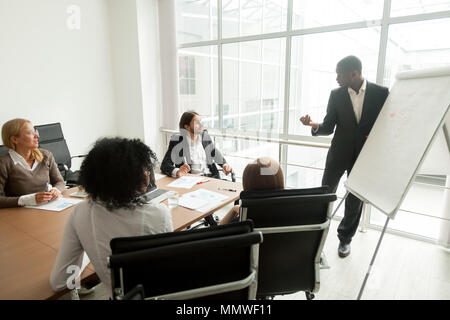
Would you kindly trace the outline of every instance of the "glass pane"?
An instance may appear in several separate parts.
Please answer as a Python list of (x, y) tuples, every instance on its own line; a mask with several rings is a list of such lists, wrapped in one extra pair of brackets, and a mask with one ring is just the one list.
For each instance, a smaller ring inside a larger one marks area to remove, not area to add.
[(222, 0), (222, 12), (223, 22), (222, 27), (223, 33), (222, 37), (234, 37), (251, 35), (285, 31), (287, 22), (287, 0), (248, 0), (244, 1), (234, 0)]
[[(433, 239), (437, 239), (439, 235), (442, 220), (438, 218), (443, 216), (443, 210), (442, 206), (444, 194), (444, 189), (434, 186), (414, 183), (402, 203), (401, 207), (394, 220), (389, 221), (388, 228), (413, 234)], [(380, 226), (383, 226), (386, 220), (386, 216), (375, 208), (372, 207), (370, 223)], [(424, 215), (415, 214), (411, 212), (416, 212)]]
[(188, 0), (177, 0), (177, 37), (179, 43), (188, 43), (212, 40), (217, 39), (217, 0), (196, 1)]
[[(288, 165), (294, 165), (315, 168), (309, 170), (323, 169), (319, 171), (322, 171), (325, 167), (325, 162), (328, 150), (327, 148), (323, 148), (309, 147), (300, 146), (288, 145), (287, 161)], [(319, 182), (319, 186), (321, 185)]]
[(314, 170), (295, 166), (289, 165), (287, 166), (286, 185), (287, 188), (310, 188), (317, 187), (321, 186), (321, 183), (323, 174), (323, 170)]
[[(288, 145), (286, 184), (288, 188), (307, 188), (318, 187), (322, 185), (322, 180), (328, 149), (320, 148), (297, 146)], [(334, 204), (335, 208), (337, 206), (341, 198), (345, 195), (346, 191), (344, 185), (343, 185), (346, 179), (346, 174), (341, 179), (336, 193), (339, 199)], [(342, 206), (336, 214), (337, 217), (342, 217), (344, 213), (343, 206)]]
[(275, 160), (279, 161), (279, 148), (277, 143), (270, 143), (262, 141), (255, 141), (243, 140), (228, 138), (216, 138), (216, 145), (220, 146), (220, 149), (227, 161), (233, 168), (238, 182), (241, 178), (246, 165), (261, 156), (270, 157)]
[(179, 50), (179, 88), (180, 86), (179, 98), (180, 108), (182, 112), (189, 110), (193, 110), (199, 113), (202, 117), (205, 128), (218, 128), (218, 73), (217, 46), (207, 46)]
[(380, 19), (382, 18), (384, 1), (382, 0), (367, 0), (363, 1), (359, 0), (342, 0), (338, 1), (334, 0), (305, 0), (301, 1), (293, 0), (293, 17), (292, 21), (293, 25), (293, 29), (300, 29), (324, 26)]
[[(436, 218), (427, 217), (399, 210), (394, 220), (390, 220), (388, 226), (389, 229), (408, 233), (421, 236), (432, 239), (437, 240), (441, 224), (441, 220)], [(371, 212), (371, 216), (370, 223), (378, 226), (383, 227), (386, 221), (387, 216), (376, 209), (372, 207)]]
[(450, 10), (450, 1), (448, 0), (391, 0), (391, 16), (395, 17), (398, 16), (403, 16), (410, 15), (427, 13)]
[(450, 18), (391, 25), (389, 28), (385, 69), (384, 71), (383, 84), (389, 87), (393, 85), (396, 73), (401, 71), (431, 67), (438, 67), (446, 65), (450, 65), (450, 37), (441, 35), (446, 30), (450, 30)]
[(282, 131), (284, 103), (285, 38), (237, 43), (223, 45), (223, 106), (224, 128), (231, 130), (238, 130), (250, 132), (255, 132), (259, 131), (276, 134)]
[(325, 115), (330, 91), (337, 87), (335, 70), (337, 62), (348, 55), (355, 55), (361, 59), (363, 67), (362, 71), (363, 75), (368, 81), (375, 82), (377, 69), (380, 34), (380, 27), (366, 28), (293, 37), (292, 44), (290, 83), (289, 120), (289, 133), (294, 134), (311, 136), (310, 127), (302, 126), (298, 119), (305, 114), (309, 114), (314, 122), (322, 122)]

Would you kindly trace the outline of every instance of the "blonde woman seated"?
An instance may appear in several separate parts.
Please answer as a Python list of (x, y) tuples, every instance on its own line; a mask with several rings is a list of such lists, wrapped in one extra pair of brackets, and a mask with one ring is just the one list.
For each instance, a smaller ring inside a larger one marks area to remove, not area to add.
[(39, 135), (30, 121), (23, 119), (14, 119), (5, 123), (2, 128), (2, 137), (3, 143), (9, 150), (8, 154), (0, 155), (0, 208), (15, 207), (20, 206), (42, 204), (59, 197), (65, 188), (64, 180), (59, 171), (57, 165), (51, 152), (43, 149), (38, 149), (38, 141)]
[[(269, 190), (277, 190), (284, 189), (284, 178), (282, 170), (278, 162), (268, 157), (262, 157), (248, 164), (244, 170), (242, 181), (244, 191)], [(239, 205), (235, 205), (220, 222), (219, 225), (227, 224), (233, 222), (237, 222), (239, 218)]]

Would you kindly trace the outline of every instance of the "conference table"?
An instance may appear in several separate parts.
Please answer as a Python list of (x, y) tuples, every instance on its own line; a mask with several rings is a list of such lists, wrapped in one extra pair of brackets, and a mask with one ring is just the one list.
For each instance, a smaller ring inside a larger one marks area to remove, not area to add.
[[(68, 208), (58, 212), (29, 208), (20, 207), (0, 209), (0, 300), (56, 299), (69, 291), (67, 290), (55, 293), (51, 288), (49, 282), (49, 277), (61, 242), (64, 229), (67, 220), (73, 207)], [(179, 206), (171, 210), (173, 226), (175, 231), (180, 231), (214, 212), (238, 199), (242, 188), (241, 184), (229, 181), (209, 178), (209, 181), (196, 185), (190, 189), (174, 188), (167, 186), (176, 179), (165, 176), (156, 181), (158, 188), (175, 191), (181, 196), (186, 193), (202, 189), (224, 194), (228, 197), (209, 211), (204, 213)], [(82, 282), (97, 278), (92, 264), (88, 264), (81, 276)], [(64, 191), (63, 196), (68, 197), (79, 189), (72, 188)], [(167, 199), (163, 203), (167, 204)]]

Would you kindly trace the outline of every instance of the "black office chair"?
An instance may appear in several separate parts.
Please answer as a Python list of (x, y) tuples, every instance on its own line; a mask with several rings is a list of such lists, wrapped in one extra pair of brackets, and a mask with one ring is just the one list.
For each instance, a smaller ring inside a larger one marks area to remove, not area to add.
[(112, 253), (107, 262), (111, 270), (112, 289), (114, 299), (121, 299), (138, 284), (142, 285), (145, 291), (146, 300), (159, 299), (193, 299), (197, 298), (208, 299), (255, 299), (257, 280), (257, 257), (258, 247), (262, 240), (262, 234), (254, 231), (251, 221), (244, 222), (204, 229), (184, 231), (137, 237), (117, 238), (110, 241)]
[(1, 145), (0, 146), (0, 155), (7, 154), (9, 152), (9, 148), (5, 147), (7, 146)]
[(62, 130), (60, 122), (50, 124), (35, 126), (35, 129), (39, 131), (39, 147), (51, 151), (54, 157), (60, 171), (68, 187), (78, 186), (78, 180), (79, 172), (70, 170), (73, 158), (84, 157), (86, 156), (84, 155), (71, 156), (65, 139)]
[(122, 300), (144, 300), (145, 298), (145, 291), (142, 285), (139, 284), (131, 290), (125, 295), (124, 295)]
[(259, 250), (259, 265), (257, 298), (272, 298), (276, 295), (290, 294), (300, 291), (305, 291), (308, 300), (315, 298), (313, 292), (318, 292), (320, 283), (319, 275), (322, 250), (327, 236), (332, 210), (332, 202), (336, 200), (336, 195), (328, 193), (328, 187), (306, 189), (290, 189), (274, 191), (242, 191), (240, 197), (241, 201), (240, 220), (252, 219), (256, 231), (261, 231), (264, 237), (264, 241)]

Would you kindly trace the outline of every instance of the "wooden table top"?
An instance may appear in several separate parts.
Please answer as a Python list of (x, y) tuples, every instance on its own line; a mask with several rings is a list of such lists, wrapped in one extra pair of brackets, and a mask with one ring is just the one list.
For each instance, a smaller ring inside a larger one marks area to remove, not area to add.
[[(73, 207), (57, 212), (20, 207), (14, 208), (0, 209), (0, 299), (50, 299), (59, 297), (66, 292), (56, 293), (52, 291), (49, 282), (50, 273), (54, 263), (61, 242), (64, 229), (67, 220)], [(230, 196), (216, 208), (206, 213), (202, 213), (182, 207), (178, 207), (171, 210), (174, 231), (179, 231), (239, 198), (242, 188), (240, 184), (222, 180), (213, 179), (189, 189), (173, 188), (166, 186), (176, 179), (169, 177), (164, 177), (157, 181), (158, 188), (176, 191), (180, 195), (197, 190), (202, 188)], [(82, 280), (96, 275), (94, 269), (90, 263), (82, 275)], [(64, 190), (63, 195), (68, 198), (77, 188)], [(219, 188), (236, 189), (236, 192), (217, 190)], [(163, 202), (167, 205), (167, 200)]]
[[(175, 191), (181, 196), (186, 193), (192, 192), (201, 189), (205, 189), (225, 195), (229, 197), (218, 206), (206, 213), (202, 213), (197, 211), (188, 209), (180, 206), (171, 210), (173, 225), (175, 231), (179, 231), (184, 229), (193, 223), (196, 222), (238, 199), (242, 190), (242, 185), (239, 183), (229, 181), (210, 178), (208, 182), (197, 185), (190, 189), (176, 188), (166, 186), (176, 179), (167, 176), (156, 181), (158, 188)], [(228, 189), (234, 189), (236, 192), (220, 190), (217, 188)], [(167, 204), (167, 199), (163, 203)]]

